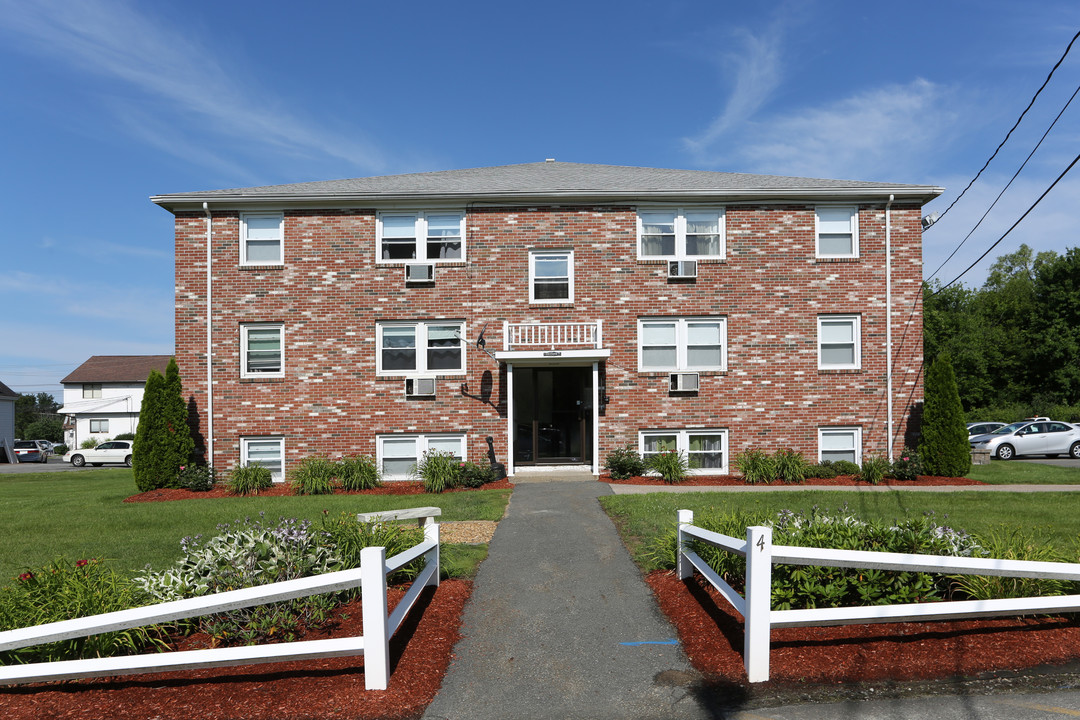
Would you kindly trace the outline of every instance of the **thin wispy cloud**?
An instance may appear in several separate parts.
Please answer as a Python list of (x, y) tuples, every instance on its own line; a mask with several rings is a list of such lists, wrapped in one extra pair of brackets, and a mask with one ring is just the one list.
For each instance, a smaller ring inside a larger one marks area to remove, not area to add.
[(294, 157), (344, 160), (368, 171), (383, 167), (384, 160), (375, 146), (331, 131), (314, 120), (297, 116), (274, 99), (272, 90), (238, 82), (228, 68), (223, 66), (211, 48), (145, 14), (143, 9), (154, 6), (131, 4), (118, 0), (83, 0), (79, 2), (0, 0), (0, 27), (27, 41), (35, 53), (69, 64), (74, 70), (112, 78), (137, 91), (141, 101), (158, 101), (155, 117), (164, 128), (175, 124), (178, 111), (187, 122), (195, 122), (201, 134)]

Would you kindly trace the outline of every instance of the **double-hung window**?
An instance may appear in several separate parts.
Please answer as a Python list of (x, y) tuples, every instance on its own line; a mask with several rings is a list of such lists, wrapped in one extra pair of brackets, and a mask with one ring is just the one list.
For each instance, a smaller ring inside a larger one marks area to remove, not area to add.
[(82, 388), (82, 399), (98, 399), (102, 397), (102, 383), (83, 383)]
[(825, 461), (846, 461), (860, 464), (861, 452), (861, 428), (855, 427), (829, 427), (818, 429), (818, 463)]
[(638, 212), (638, 255), (640, 259), (723, 259), (725, 255), (725, 214), (723, 208), (673, 208), (669, 209), (643, 209)]
[(658, 430), (640, 431), (639, 436), (639, 450), (644, 460), (665, 452), (677, 452), (686, 457), (690, 474), (728, 474), (728, 432), (722, 429), (685, 429), (683, 430)]
[(462, 374), (465, 370), (464, 339), (464, 324), (459, 321), (430, 321), (426, 322), (386, 322), (377, 324), (377, 374), (384, 375)]
[(461, 463), (466, 459), (466, 443), (464, 434), (418, 434), (414, 435), (377, 435), (377, 463), (385, 479), (405, 479), (415, 474), (417, 465), (425, 453), (435, 451), (448, 453)]
[(818, 319), (818, 369), (859, 369), (861, 365), (861, 342), (860, 319), (858, 315), (820, 315)]
[(384, 212), (378, 214), (376, 224), (377, 262), (397, 262), (410, 261), (425, 262), (456, 261), (465, 260), (464, 227), (464, 213), (457, 211), (431, 211), (427, 212)]
[(284, 354), (283, 343), (284, 325), (279, 323), (272, 324), (241, 324), (241, 378), (271, 378), (284, 376)]
[(572, 303), (574, 298), (573, 251), (535, 251), (530, 253), (530, 303)]
[(284, 437), (246, 437), (241, 439), (241, 466), (258, 465), (270, 469), (273, 482), (282, 482), (284, 478)]
[(240, 265), (283, 265), (283, 238), (284, 218), (283, 213), (243, 213), (240, 217), (241, 251)]
[(726, 319), (718, 317), (696, 318), (643, 318), (638, 320), (638, 335), (639, 371), (646, 371), (726, 370), (727, 342)]
[(818, 206), (815, 213), (816, 225), (816, 258), (857, 258), (859, 254), (858, 231), (858, 209), (854, 206)]

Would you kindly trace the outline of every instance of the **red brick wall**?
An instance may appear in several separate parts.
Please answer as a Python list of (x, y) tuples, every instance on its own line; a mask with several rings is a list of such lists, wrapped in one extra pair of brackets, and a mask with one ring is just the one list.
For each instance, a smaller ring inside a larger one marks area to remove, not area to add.
[[(287, 467), (310, 454), (374, 453), (377, 433), (466, 431), (469, 459), (484, 458), (487, 436), (493, 436), (499, 461), (506, 459), (505, 369), (473, 346), (466, 350), (467, 376), (440, 377), (436, 400), (405, 400), (401, 380), (375, 377), (375, 327), (378, 320), (464, 319), (469, 341), (487, 324), (488, 350), (502, 349), (502, 322), (603, 321), (604, 346), (613, 350), (606, 368), (608, 404), (600, 425), (600, 461), (611, 448), (636, 440), (640, 428), (727, 427), (732, 455), (749, 447), (797, 449), (816, 461), (818, 426), (862, 426), (864, 455), (886, 453), (884, 203), (861, 205), (859, 260), (815, 261), (813, 205), (727, 205), (726, 262), (700, 263), (697, 282), (668, 282), (663, 263), (636, 260), (636, 215), (633, 207), (475, 208), (467, 212), (467, 263), (438, 266), (435, 287), (404, 287), (401, 265), (375, 265), (375, 211), (286, 211), (284, 268), (239, 268), (238, 213), (215, 213), (213, 224), (213, 316), (215, 464), (226, 471), (238, 461), (241, 435), (285, 435)], [(921, 235), (919, 206), (896, 204), (892, 209), (895, 451), (901, 450), (910, 407), (922, 399)], [(702, 373), (698, 395), (671, 396), (667, 391), (667, 373), (637, 372), (637, 318), (658, 315), (726, 315), (729, 369), (722, 373)], [(205, 300), (205, 216), (181, 213), (176, 220), (176, 355), (187, 392), (200, 413), (200, 430), (206, 433)], [(285, 323), (285, 378), (245, 380), (239, 378), (239, 323), (256, 321)], [(529, 306), (528, 251), (572, 248), (575, 254), (575, 298), (572, 305)], [(862, 369), (855, 372), (817, 370), (817, 316), (823, 312), (861, 315)], [(494, 375), (493, 406), (462, 394), (463, 381), (474, 396), (486, 370)]]

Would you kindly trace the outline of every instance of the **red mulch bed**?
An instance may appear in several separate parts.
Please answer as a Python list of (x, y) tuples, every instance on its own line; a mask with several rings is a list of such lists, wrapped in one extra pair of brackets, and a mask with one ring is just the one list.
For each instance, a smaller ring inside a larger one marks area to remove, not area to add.
[[(364, 690), (363, 656), (139, 675), (0, 688), (0, 716), (6, 720), (95, 720), (100, 718), (142, 720), (261, 720), (398, 719), (419, 717), (438, 691), (459, 635), (461, 613), (473, 587), (469, 581), (446, 580), (434, 592), (425, 590), (391, 642), (391, 675), (387, 691)], [(330, 631), (311, 632), (301, 639), (318, 639), (363, 634), (359, 602), (345, 606)], [(194, 635), (179, 642), (176, 649), (195, 649), (207, 646), (207, 636)], [(402, 590), (390, 589), (391, 607), (403, 596)]]
[[(880, 485), (893, 487), (986, 485), (986, 483), (968, 478), (957, 477), (920, 476), (914, 481), (899, 481), (888, 477)], [(689, 476), (678, 485), (682, 486), (747, 486), (746, 482), (741, 476)], [(814, 486), (843, 486), (874, 487), (869, 483), (855, 480), (854, 476), (840, 476), (833, 478), (809, 478), (801, 485)], [(652, 485), (662, 486), (668, 484), (658, 477), (634, 477), (623, 480), (616, 480), (605, 474), (600, 480), (613, 484)], [(769, 487), (768, 484), (758, 487)], [(783, 482), (775, 485), (785, 485)]]
[[(912, 681), (977, 675), (981, 673), (1030, 668), (1041, 665), (1058, 665), (1080, 659), (1080, 618), (1029, 617), (1025, 618), (989, 618), (959, 621), (915, 622), (776, 629), (771, 632), (770, 683), (802, 683), (833, 684), (883, 681)], [(693, 665), (713, 682), (746, 684), (747, 680), (743, 665), (743, 629), (740, 615), (698, 575), (684, 582), (668, 571), (655, 571), (646, 577), (662, 610), (674, 624), (683, 647)]]
[[(218, 483), (209, 491), (199, 492), (183, 489), (156, 489), (128, 497), (123, 502), (148, 502), (191, 499), (251, 497), (231, 494), (222, 483)], [(417, 495), (426, 494), (422, 482), (403, 482), (395, 481), (386, 483), (381, 487), (368, 490), (356, 491), (335, 490), (335, 495)], [(288, 483), (276, 483), (270, 488), (259, 492), (258, 496), (288, 496), (296, 494)], [(482, 489), (513, 489), (513, 485), (508, 479), (482, 485)], [(461, 488), (445, 491), (450, 493), (457, 492), (469, 492), (473, 489)]]

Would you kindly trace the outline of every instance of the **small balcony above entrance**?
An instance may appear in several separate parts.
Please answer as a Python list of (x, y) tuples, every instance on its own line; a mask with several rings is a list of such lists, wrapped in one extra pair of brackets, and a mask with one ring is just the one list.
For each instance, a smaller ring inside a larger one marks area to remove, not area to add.
[(609, 356), (611, 351), (603, 349), (602, 320), (590, 322), (542, 323), (516, 323), (504, 322), (503, 351), (495, 353), (496, 358), (503, 361), (532, 361), (536, 364), (559, 364), (569, 361), (593, 361), (602, 360)]

